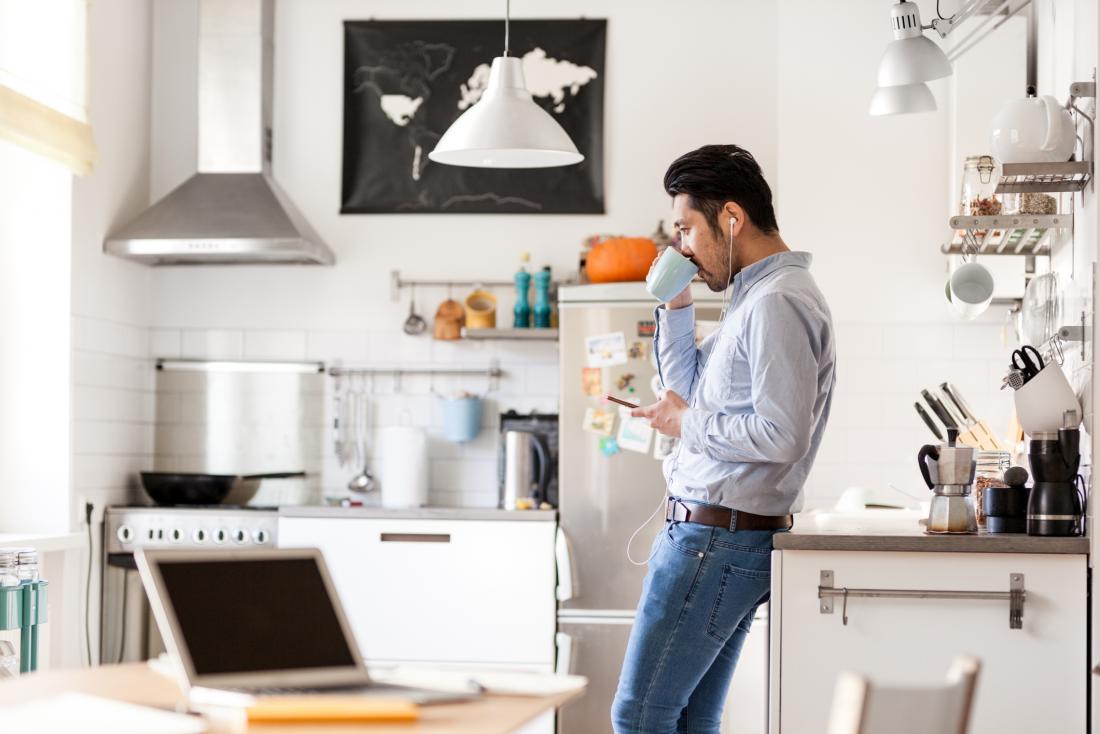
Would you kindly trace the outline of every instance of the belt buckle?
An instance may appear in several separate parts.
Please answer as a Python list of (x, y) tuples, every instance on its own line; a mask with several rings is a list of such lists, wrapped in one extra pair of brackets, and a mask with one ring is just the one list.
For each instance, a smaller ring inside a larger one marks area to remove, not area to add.
[[(675, 522), (690, 522), (691, 511), (687, 504), (681, 499), (677, 497), (673, 497), (672, 500), (674, 505), (671, 519)], [(677, 513), (676, 508), (678, 507), (682, 508), (684, 515), (682, 520), (677, 519)]]
[(736, 532), (737, 526), (737, 522), (739, 513), (736, 509), (730, 508), (730, 514), (731, 512), (729, 531), (732, 532)]

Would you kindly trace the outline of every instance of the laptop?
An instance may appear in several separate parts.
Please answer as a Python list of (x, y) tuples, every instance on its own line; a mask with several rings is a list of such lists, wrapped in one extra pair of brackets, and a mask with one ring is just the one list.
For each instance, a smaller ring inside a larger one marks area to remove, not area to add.
[(226, 551), (156, 550), (135, 550), (137, 567), (166, 647), (178, 662), (183, 689), (195, 702), (246, 705), (255, 696), (330, 693), (395, 697), (423, 704), (463, 701), (478, 696), (476, 688), (466, 692), (441, 691), (384, 684), (371, 680), (319, 549)]

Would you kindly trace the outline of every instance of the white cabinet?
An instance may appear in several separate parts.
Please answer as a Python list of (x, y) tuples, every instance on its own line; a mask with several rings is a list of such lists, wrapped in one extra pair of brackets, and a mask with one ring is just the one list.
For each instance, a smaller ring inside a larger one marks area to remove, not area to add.
[(743, 646), (727, 695), (720, 728), (721, 734), (765, 734), (767, 727), (768, 643), (769, 622), (765, 608), (761, 606)]
[(549, 666), (554, 662), (555, 611), (555, 522), (522, 521), (280, 517), (278, 533), (280, 547), (317, 547), (323, 552), (363, 654), (370, 663), (380, 661)]
[[(971, 723), (971, 734), (1001, 734), (1012, 731), (1082, 732), (1086, 730), (1087, 640), (1087, 568), (1085, 555), (816, 551), (776, 551), (773, 560), (771, 626), (773, 666), (771, 692), (772, 731), (787, 734), (818, 734), (825, 727), (837, 674), (848, 669), (867, 675), (876, 683), (894, 686), (930, 686), (943, 679), (953, 656), (965, 654), (977, 657), (982, 664)], [(1010, 629), (1008, 601), (932, 599), (849, 598), (847, 605), (848, 625), (842, 624), (842, 598), (835, 598), (833, 614), (822, 614), (818, 591), (823, 569), (833, 571), (834, 587), (890, 589), (1008, 591), (1010, 573), (1023, 573), (1026, 592), (1022, 629)]]

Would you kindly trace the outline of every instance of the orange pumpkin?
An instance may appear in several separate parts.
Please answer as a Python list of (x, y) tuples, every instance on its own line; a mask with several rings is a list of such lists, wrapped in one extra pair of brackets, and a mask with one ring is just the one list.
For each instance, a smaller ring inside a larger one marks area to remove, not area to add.
[(651, 265), (657, 254), (656, 246), (652, 239), (637, 237), (621, 237), (606, 240), (594, 246), (586, 258), (586, 270), (590, 281), (594, 283), (630, 281), (641, 281), (645, 279)]

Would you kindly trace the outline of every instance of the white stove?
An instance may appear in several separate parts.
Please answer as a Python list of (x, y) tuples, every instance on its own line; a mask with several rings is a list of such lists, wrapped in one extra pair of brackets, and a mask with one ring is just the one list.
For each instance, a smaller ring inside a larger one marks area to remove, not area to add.
[(275, 548), (277, 533), (278, 509), (274, 507), (188, 506), (162, 507), (127, 507), (107, 507), (104, 518), (104, 547), (108, 556), (121, 554), (130, 555), (135, 548), (222, 549)]

